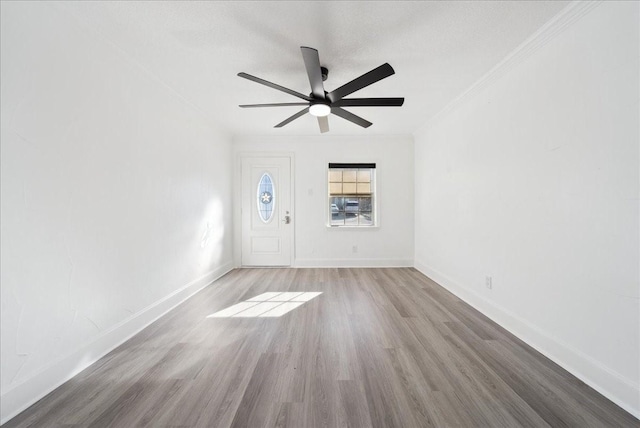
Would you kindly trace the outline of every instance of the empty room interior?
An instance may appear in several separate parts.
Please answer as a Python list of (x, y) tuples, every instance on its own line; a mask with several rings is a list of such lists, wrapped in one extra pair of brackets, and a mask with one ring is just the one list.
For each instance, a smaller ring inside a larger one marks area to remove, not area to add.
[(634, 1), (241, 1), (233, 2), (1, 1), (1, 320), (1, 425), (13, 427), (640, 427), (640, 2)]

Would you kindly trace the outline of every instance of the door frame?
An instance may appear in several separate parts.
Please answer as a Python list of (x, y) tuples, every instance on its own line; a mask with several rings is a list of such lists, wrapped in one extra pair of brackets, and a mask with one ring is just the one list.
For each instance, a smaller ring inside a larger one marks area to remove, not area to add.
[(293, 267), (295, 262), (295, 244), (296, 226), (297, 222), (295, 206), (295, 157), (293, 152), (251, 152), (243, 151), (236, 154), (234, 173), (233, 194), (233, 207), (234, 263), (235, 267), (245, 267), (250, 268), (254, 266), (242, 266), (242, 237), (243, 233), (242, 220), (242, 169), (243, 159), (248, 158), (289, 158), (290, 162), (290, 213), (292, 221), (292, 226), (290, 236), (290, 243), (291, 253), (288, 267)]

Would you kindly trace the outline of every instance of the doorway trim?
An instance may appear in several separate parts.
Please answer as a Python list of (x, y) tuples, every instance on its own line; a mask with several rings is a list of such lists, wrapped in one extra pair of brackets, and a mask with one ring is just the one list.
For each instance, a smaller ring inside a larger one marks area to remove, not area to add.
[(234, 246), (233, 254), (235, 267), (245, 267), (250, 268), (254, 266), (242, 266), (242, 259), (242, 167), (243, 159), (255, 157), (258, 158), (280, 158), (287, 157), (290, 161), (290, 192), (292, 227), (290, 237), (291, 255), (288, 267), (294, 267), (296, 257), (295, 248), (295, 238), (297, 226), (295, 195), (295, 156), (293, 152), (265, 152), (261, 151), (251, 152), (243, 151), (237, 153), (234, 161), (235, 165), (233, 177), (233, 228), (234, 236), (233, 240)]

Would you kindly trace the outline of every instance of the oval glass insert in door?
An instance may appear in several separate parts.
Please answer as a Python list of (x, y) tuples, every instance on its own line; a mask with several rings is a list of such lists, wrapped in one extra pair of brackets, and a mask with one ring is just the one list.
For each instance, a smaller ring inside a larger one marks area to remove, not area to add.
[(265, 172), (260, 179), (258, 183), (257, 194), (257, 207), (259, 216), (263, 223), (268, 223), (271, 221), (275, 211), (275, 191), (272, 178), (269, 174)]

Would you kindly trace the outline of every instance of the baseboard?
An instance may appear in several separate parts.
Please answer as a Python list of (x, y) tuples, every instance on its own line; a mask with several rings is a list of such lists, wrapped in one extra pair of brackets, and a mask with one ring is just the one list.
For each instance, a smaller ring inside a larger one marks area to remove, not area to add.
[(233, 269), (233, 262), (228, 262), (216, 269), (194, 280), (167, 296), (152, 304), (107, 330), (95, 339), (69, 355), (56, 361), (2, 394), (0, 398), (0, 424), (4, 424), (108, 353), (123, 343), (181, 303)]
[(531, 323), (458, 283), (446, 275), (416, 260), (414, 266), (419, 271), (482, 313), (548, 358), (578, 378), (635, 417), (640, 419), (640, 386), (587, 355), (555, 338), (551, 333), (543, 331)]
[(373, 268), (392, 267), (413, 267), (413, 260), (409, 259), (382, 259), (365, 258), (361, 259), (296, 259), (293, 266), (297, 268), (310, 267), (322, 268), (343, 267), (369, 267)]

